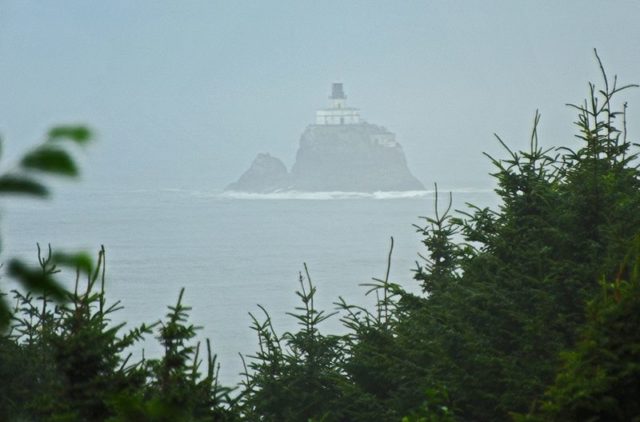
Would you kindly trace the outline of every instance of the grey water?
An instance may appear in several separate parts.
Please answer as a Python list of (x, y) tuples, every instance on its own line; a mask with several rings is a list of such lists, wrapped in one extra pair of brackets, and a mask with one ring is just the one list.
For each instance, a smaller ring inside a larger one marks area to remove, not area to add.
[[(418, 294), (420, 290), (413, 276), (420, 253), (426, 253), (413, 224), (423, 224), (419, 216), (433, 216), (434, 193), (426, 192), (400, 196), (378, 195), (321, 194), (235, 197), (222, 194), (171, 189), (163, 190), (80, 190), (67, 188), (56, 191), (54, 199), (46, 201), (14, 200), (2, 204), (2, 261), (17, 255), (36, 265), (36, 243), (67, 251), (83, 250), (96, 253), (104, 244), (107, 257), (107, 294), (110, 301), (121, 300), (125, 308), (114, 315), (114, 322), (126, 321), (129, 329), (142, 322), (155, 322), (167, 314), (166, 306), (174, 304), (181, 288), (185, 288), (184, 304), (192, 307), (191, 321), (201, 327), (199, 339), (210, 338), (221, 365), (221, 380), (235, 385), (243, 368), (239, 354), (252, 355), (257, 348), (257, 338), (251, 328), (250, 311), (260, 318), (259, 303), (268, 310), (279, 333), (297, 328), (295, 320), (285, 314), (298, 305), (295, 294), (303, 264), (307, 264), (314, 284), (317, 288), (316, 307), (331, 313), (335, 308), (334, 302), (340, 297), (351, 303), (368, 306), (372, 303), (361, 284), (370, 282), (372, 277), (384, 278), (391, 235), (395, 241), (389, 279)], [(453, 192), (453, 208), (464, 208), (466, 203), (495, 206), (495, 194), (486, 190), (459, 190)], [(143, 345), (133, 350), (134, 357), (159, 355), (161, 346), (150, 336)], [(344, 333), (337, 315), (321, 325), (324, 333)], [(72, 270), (60, 275), (69, 284), (75, 278)], [(3, 289), (15, 287), (14, 283), (2, 276)], [(439, 208), (445, 208), (447, 194), (442, 194)]]

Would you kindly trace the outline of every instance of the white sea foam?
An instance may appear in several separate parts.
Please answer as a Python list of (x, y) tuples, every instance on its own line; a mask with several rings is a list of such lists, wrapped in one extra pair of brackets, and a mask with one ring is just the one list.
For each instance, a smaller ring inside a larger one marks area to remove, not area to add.
[[(163, 189), (164, 192), (180, 193), (199, 198), (224, 199), (253, 200), (336, 200), (363, 199), (381, 200), (394, 199), (417, 199), (431, 197), (435, 194), (435, 190), (394, 191), (360, 192), (338, 191), (309, 192), (299, 191), (284, 191), (268, 193), (255, 193), (235, 191), (223, 191), (217, 190), (211, 191), (193, 190), (171, 189)], [(455, 188), (453, 189), (438, 189), (440, 194), (447, 194), (450, 192), (454, 194), (464, 194), (487, 193), (492, 192), (492, 189), (466, 188)]]
[[(381, 191), (369, 193), (363, 192), (330, 191), (326, 192), (308, 192), (292, 191), (268, 193), (252, 193), (232, 191), (227, 191), (217, 194), (211, 195), (222, 198), (226, 198), (252, 200), (333, 200), (356, 199), (374, 199), (378, 200), (393, 199), (412, 199), (423, 198), (431, 196), (436, 192), (432, 190), (419, 190), (417, 191)], [(477, 190), (465, 189), (463, 190), (450, 190), (453, 192), (465, 193), (488, 192), (491, 190)]]
[(420, 198), (429, 195), (429, 191), (415, 191), (393, 192), (375, 192), (371, 193), (359, 192), (330, 191), (326, 192), (308, 192), (292, 191), (268, 193), (265, 194), (229, 191), (218, 194), (221, 198), (228, 198), (250, 200), (337, 200), (360, 199), (389, 199), (412, 198)]

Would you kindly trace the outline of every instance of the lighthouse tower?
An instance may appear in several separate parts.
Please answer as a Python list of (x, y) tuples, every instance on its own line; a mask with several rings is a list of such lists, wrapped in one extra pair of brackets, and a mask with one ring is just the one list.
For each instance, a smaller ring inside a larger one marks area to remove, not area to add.
[(335, 125), (356, 124), (360, 123), (359, 109), (348, 107), (346, 105), (346, 96), (344, 92), (342, 83), (333, 83), (331, 96), (329, 97), (330, 103), (328, 108), (319, 110), (316, 113), (316, 125)]

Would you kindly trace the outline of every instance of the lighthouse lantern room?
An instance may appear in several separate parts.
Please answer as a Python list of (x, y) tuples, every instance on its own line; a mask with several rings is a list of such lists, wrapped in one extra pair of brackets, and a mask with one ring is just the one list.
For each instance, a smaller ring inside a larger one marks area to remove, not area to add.
[(316, 113), (316, 125), (333, 125), (356, 124), (360, 123), (359, 109), (346, 106), (346, 96), (344, 92), (342, 83), (332, 83), (332, 90), (330, 98), (329, 96), (330, 103), (328, 108), (319, 110)]

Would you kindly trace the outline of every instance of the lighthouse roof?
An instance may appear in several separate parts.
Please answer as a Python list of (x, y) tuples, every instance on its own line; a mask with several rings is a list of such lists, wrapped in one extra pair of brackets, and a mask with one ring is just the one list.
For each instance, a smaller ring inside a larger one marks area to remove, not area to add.
[(346, 95), (344, 94), (343, 85), (342, 83), (333, 83), (332, 86), (332, 93), (330, 97), (328, 98), (333, 99), (346, 99)]

